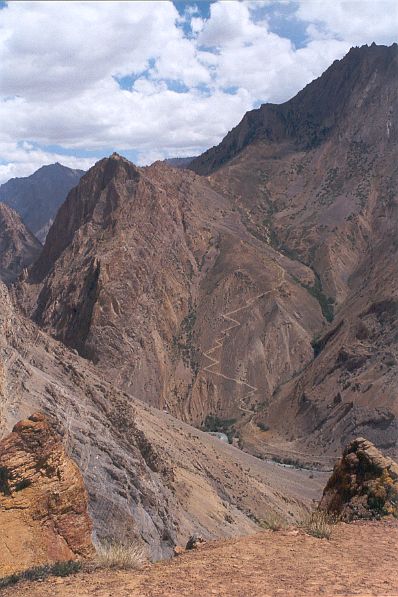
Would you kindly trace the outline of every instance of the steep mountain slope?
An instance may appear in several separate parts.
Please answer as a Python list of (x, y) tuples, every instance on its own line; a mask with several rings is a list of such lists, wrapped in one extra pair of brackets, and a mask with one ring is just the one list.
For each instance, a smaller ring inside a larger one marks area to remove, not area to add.
[(5, 205), (0, 202), (0, 279), (7, 283), (14, 281), (21, 271), (33, 263), (37, 258), (41, 251), (42, 247), (40, 243), (26, 227), (22, 222), (17, 213)]
[[(342, 60), (336, 60), (320, 77), (309, 84), (293, 98), (283, 104), (264, 104), (259, 108), (246, 113), (241, 122), (225, 136), (222, 142), (191, 161), (190, 166), (195, 172), (208, 175), (236, 156), (247, 146), (260, 140), (275, 148), (277, 144), (290, 143), (293, 149), (308, 150), (319, 146), (339, 130), (341, 134), (346, 133), (345, 139), (351, 138), (354, 129), (361, 134), (361, 140), (365, 141), (371, 137), (371, 130), (379, 129), (379, 139), (396, 135), (396, 128), (394, 124), (394, 99), (396, 95), (397, 59), (398, 45), (394, 43), (391, 47), (373, 45), (352, 48)], [(346, 131), (343, 123), (347, 117), (350, 122), (350, 129)], [(367, 116), (365, 123), (362, 119), (365, 111)], [(363, 130), (369, 128), (368, 134)]]
[(30, 176), (12, 179), (0, 186), (0, 200), (18, 212), (26, 226), (35, 234), (40, 241), (44, 241), (50, 225), (56, 214), (59, 207), (65, 199), (67, 194), (79, 181), (84, 172), (76, 169), (71, 169), (60, 164), (56, 163), (42, 167)]
[(314, 276), (309, 269), (279, 254), (247, 231), (227, 201), (201, 178), (188, 171), (175, 170), (159, 163), (141, 170), (120, 156), (114, 155), (95, 165), (82, 179), (61, 208), (47, 238), (43, 252), (20, 291), (25, 308), (42, 327), (95, 363), (119, 384), (152, 405), (164, 407), (180, 418), (200, 424), (210, 415), (247, 422), (256, 404), (267, 400), (276, 386), (301, 369), (312, 357), (311, 339), (322, 326), (323, 318), (318, 303), (297, 280), (311, 284)]
[(129, 540), (142, 537), (154, 558), (170, 555), (175, 544), (185, 544), (191, 533), (200, 533), (209, 538), (244, 534), (256, 529), (256, 521), (269, 519), (274, 512), (290, 520), (300, 516), (303, 505), (319, 498), (327, 477), (324, 473), (294, 471), (263, 462), (186, 425), (166, 414), (148, 407), (101, 376), (94, 366), (48, 336), (30, 321), (14, 313), (5, 285), (0, 284), (0, 436), (8, 435), (16, 422), (38, 412), (45, 413), (61, 437), (66, 451), (80, 467), (89, 495), (89, 507), (94, 526), (94, 538)]
[[(398, 48), (396, 44), (389, 48), (375, 45), (352, 49), (342, 61), (336, 62), (320, 77), (289, 102), (280, 106), (266, 105), (248, 114), (217, 148), (213, 148), (194, 161), (191, 166), (198, 172), (209, 173), (212, 187), (224, 193), (241, 213), (248, 229), (262, 237), (279, 251), (304, 263), (315, 272), (316, 282), (311, 291), (317, 298), (327, 318), (335, 320), (314, 341), (315, 359), (299, 376), (279, 388), (262, 414), (262, 422), (272, 429), (265, 438), (264, 451), (270, 451), (272, 443), (285, 444), (287, 455), (305, 448), (330, 450), (337, 439), (353, 432), (369, 437), (381, 447), (397, 452), (397, 356), (398, 279), (397, 264), (398, 213), (397, 208), (398, 169)], [(262, 440), (257, 435), (251, 439), (257, 447)]]
[(348, 441), (360, 433), (391, 453), (397, 452), (397, 339), (395, 329), (397, 314), (397, 111), (398, 47), (373, 46), (354, 49), (285, 105), (263, 107), (247, 115), (218, 147), (192, 162), (198, 172), (214, 172), (206, 177), (159, 163), (140, 169), (116, 154), (95, 164), (68, 196), (50, 231), (42, 254), (17, 292), (21, 306), (40, 326), (96, 364), (113, 381), (151, 405), (164, 408), (185, 421), (226, 430), (251, 452), (313, 462), (337, 455)]

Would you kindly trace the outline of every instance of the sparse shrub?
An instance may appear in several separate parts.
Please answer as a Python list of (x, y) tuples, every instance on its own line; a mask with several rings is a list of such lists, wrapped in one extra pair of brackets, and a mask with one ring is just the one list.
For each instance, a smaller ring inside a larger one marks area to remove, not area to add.
[(100, 568), (123, 569), (140, 569), (148, 560), (146, 551), (143, 545), (137, 541), (128, 544), (124, 544), (113, 541), (103, 541), (98, 545), (95, 561), (95, 565)]
[(323, 538), (330, 539), (332, 534), (333, 527), (338, 521), (338, 517), (321, 510), (316, 510), (306, 517), (300, 525), (306, 533), (315, 537), (319, 538)]
[(30, 479), (26, 478), (27, 479), (23, 479), (15, 484), (15, 491), (20, 491), (30, 486), (32, 482)]
[(269, 512), (266, 519), (265, 519), (260, 522), (260, 526), (267, 529), (274, 531), (278, 531), (284, 529), (287, 525), (285, 520), (279, 515), (275, 512)]
[(33, 581), (42, 580), (50, 576), (65, 577), (78, 572), (83, 568), (81, 562), (71, 560), (67, 561), (56, 562), (52, 564), (46, 564), (41, 566), (37, 566), (18, 573), (13, 574), (0, 579), (0, 588), (5, 588), (13, 585), (20, 581), (26, 580)]

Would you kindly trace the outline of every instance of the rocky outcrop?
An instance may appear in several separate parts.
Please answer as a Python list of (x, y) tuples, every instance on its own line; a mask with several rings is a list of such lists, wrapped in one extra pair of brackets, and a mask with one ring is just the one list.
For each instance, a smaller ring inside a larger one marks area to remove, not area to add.
[(398, 517), (398, 464), (390, 458), (386, 457), (370, 442), (363, 438), (357, 438), (347, 446), (340, 461), (336, 464), (333, 473), (326, 486), (320, 503), (319, 508), (338, 515), (345, 521), (349, 521), (363, 518), (368, 519), (391, 515)]
[(86, 558), (94, 553), (91, 539), (91, 522), (87, 512), (88, 502), (83, 480), (77, 466), (66, 454), (60, 442), (43, 415), (38, 413), (16, 424), (12, 432), (0, 442), (0, 576), (16, 571), (49, 562)]
[(15, 211), (4, 204), (0, 202), (0, 279), (6, 283), (13, 282), (23, 269), (31, 265), (38, 257), (42, 249), (41, 244), (23, 223), (20, 217)]

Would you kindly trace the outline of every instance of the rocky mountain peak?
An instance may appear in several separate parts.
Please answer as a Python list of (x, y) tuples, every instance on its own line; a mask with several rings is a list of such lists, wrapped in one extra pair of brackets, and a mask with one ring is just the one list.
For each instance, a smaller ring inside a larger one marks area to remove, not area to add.
[[(335, 130), (357, 132), (364, 119), (368, 121), (368, 136), (375, 136), (375, 131), (379, 132), (381, 125), (384, 133), (386, 120), (393, 122), (393, 113), (397, 116), (398, 106), (396, 91), (398, 76), (398, 47), (396, 43), (390, 47), (373, 44), (352, 48), (343, 59), (335, 61), (321, 76), (310, 83), (294, 97), (283, 104), (265, 103), (259, 108), (246, 113), (241, 122), (229, 132), (219, 145), (210, 149), (190, 163), (189, 168), (200, 174), (208, 174), (218, 169), (249, 145), (255, 142), (262, 141), (270, 144), (287, 143), (294, 147), (308, 150), (319, 145), (331, 136)], [(397, 130), (392, 131), (391, 125), (388, 133), (396, 138)], [(383, 114), (383, 127), (380, 122), (380, 114)]]
[(113, 152), (109, 157), (109, 159), (123, 160), (128, 161), (128, 160), (116, 152)]
[(139, 169), (124, 157), (115, 153), (110, 156), (99, 161), (82, 177), (78, 186), (71, 190), (59, 211), (49, 231), (41, 257), (31, 272), (32, 279), (39, 280), (45, 276), (51, 266), (71, 241), (76, 231), (89, 222), (105, 228), (112, 219), (112, 215), (121, 201), (121, 197), (125, 192), (126, 186), (137, 184), (140, 177)]
[(89, 173), (94, 176), (101, 176), (100, 173), (102, 173), (102, 179), (101, 183), (103, 187), (107, 186), (113, 178), (117, 182), (123, 184), (129, 180), (137, 181), (139, 177), (139, 170), (134, 164), (124, 157), (115, 152), (107, 158), (101, 160), (90, 169)]

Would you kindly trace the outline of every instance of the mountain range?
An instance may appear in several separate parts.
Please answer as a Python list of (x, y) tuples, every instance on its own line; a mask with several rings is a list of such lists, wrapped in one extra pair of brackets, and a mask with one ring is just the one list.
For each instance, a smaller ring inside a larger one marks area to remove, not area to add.
[[(179, 538), (199, 529), (212, 536), (243, 534), (273, 511), (295, 518), (320, 489), (323, 472), (286, 469), (267, 461), (272, 460), (328, 471), (346, 443), (360, 434), (392, 456), (397, 456), (398, 320), (398, 202), (398, 48), (372, 45), (354, 49), (284, 105), (266, 104), (246, 115), (218, 146), (176, 168), (163, 161), (141, 168), (116, 153), (98, 162), (74, 184), (57, 213), (41, 248), (12, 213), (5, 212), (14, 229), (16, 259), (20, 267), (26, 245), (37, 251), (9, 291), (1, 285), (2, 318), (2, 432), (7, 432), (18, 419), (42, 409), (51, 419), (80, 468), (88, 488), (95, 531), (102, 537), (110, 529), (119, 538), (131, 533), (143, 536), (157, 558), (169, 553)], [(225, 432), (234, 446), (229, 446), (202, 431)], [(12, 257), (0, 267), (16, 272)]]

